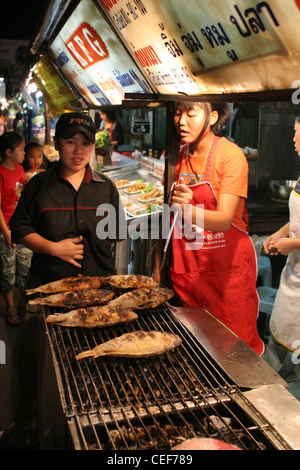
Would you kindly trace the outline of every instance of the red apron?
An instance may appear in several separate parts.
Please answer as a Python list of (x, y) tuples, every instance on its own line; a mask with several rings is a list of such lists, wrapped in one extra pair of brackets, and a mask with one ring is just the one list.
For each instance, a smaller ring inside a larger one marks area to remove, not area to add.
[[(114, 140), (112, 131), (113, 126), (113, 124), (115, 129), (115, 125), (114, 124), (116, 123), (111, 123), (109, 127), (110, 128), (105, 128), (109, 131), (108, 132), (109, 135), (112, 143)], [(116, 147), (114, 144), (113, 149), (113, 151), (116, 151)]]
[[(204, 239), (200, 249), (191, 249), (188, 244), (191, 244), (191, 240), (180, 236), (181, 226), (176, 222), (172, 236), (173, 257), (171, 271), (171, 278), (174, 291), (190, 306), (203, 306), (222, 321), (229, 328), (259, 354), (263, 353), (264, 345), (258, 334), (256, 324), (258, 313), (259, 298), (256, 290), (257, 264), (255, 250), (249, 235), (233, 225), (225, 232), (213, 232), (206, 230), (202, 232)], [(215, 137), (207, 160), (203, 182), (188, 187), (193, 191), (193, 205), (203, 204), (205, 210), (216, 210), (217, 202), (211, 183), (211, 172), (215, 149), (220, 138)], [(175, 177), (178, 181), (182, 154), (176, 168)], [(246, 207), (244, 215), (247, 221)]]

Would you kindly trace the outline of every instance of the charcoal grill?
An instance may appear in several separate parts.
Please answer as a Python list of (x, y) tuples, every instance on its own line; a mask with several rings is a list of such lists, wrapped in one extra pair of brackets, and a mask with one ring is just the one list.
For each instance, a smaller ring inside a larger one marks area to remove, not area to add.
[[(89, 329), (63, 327), (45, 323), (47, 341), (54, 368), (54, 376), (59, 393), (60, 407), (69, 438), (60, 440), (62, 446), (86, 450), (168, 450), (186, 439), (197, 437), (212, 437), (236, 445), (242, 449), (253, 450), (292, 449), (293, 445), (266, 418), (247, 397), (244, 392), (255, 387), (239, 383), (239, 376), (236, 381), (217, 361), (200, 342), (190, 325), (186, 326), (180, 317), (182, 310), (165, 305), (138, 313), (138, 319), (130, 323), (113, 327)], [(183, 344), (173, 351), (152, 358), (89, 358), (78, 361), (74, 358), (77, 354), (112, 338), (134, 330), (153, 330), (166, 331), (179, 335)], [(235, 345), (237, 338), (222, 326), (222, 335), (226, 334)], [(46, 401), (49, 394), (49, 379), (40, 399)], [(59, 423), (55, 422), (51, 432), (58, 433)], [(44, 309), (44, 315), (52, 313), (48, 307)], [(208, 317), (207, 313), (201, 310), (202, 314)], [(216, 331), (221, 327), (216, 323)], [(47, 432), (49, 438), (50, 431), (48, 425)]]

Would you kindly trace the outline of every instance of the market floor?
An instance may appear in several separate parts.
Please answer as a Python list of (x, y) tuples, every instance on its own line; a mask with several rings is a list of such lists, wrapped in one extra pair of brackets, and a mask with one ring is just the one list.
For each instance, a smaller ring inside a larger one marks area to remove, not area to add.
[[(18, 326), (11, 326), (6, 323), (6, 310), (4, 298), (0, 294), (0, 432), (7, 429), (14, 420), (13, 412), (17, 391), (17, 385), (16, 374), (13, 366), (13, 362), (12, 358), (13, 354), (13, 348), (15, 340), (17, 334)], [(18, 290), (15, 290), (14, 294), (16, 306), (18, 303), (19, 295)]]

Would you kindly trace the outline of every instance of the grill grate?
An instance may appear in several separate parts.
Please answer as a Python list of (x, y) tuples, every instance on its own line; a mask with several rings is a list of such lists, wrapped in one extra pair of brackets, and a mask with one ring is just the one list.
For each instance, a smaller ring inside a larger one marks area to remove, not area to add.
[[(243, 449), (273, 449), (277, 446), (286, 448), (268, 422), (255, 410), (249, 405), (241, 392), (218, 365), (214, 363), (192, 334), (173, 314), (167, 305), (139, 313), (138, 320), (124, 325), (100, 329), (66, 328), (51, 324), (47, 325), (53, 353), (58, 366), (61, 395), (66, 418), (75, 424), (81, 449), (168, 449), (186, 439), (194, 437), (213, 437), (236, 445)], [(182, 337), (182, 345), (173, 351), (162, 355), (148, 358), (116, 358), (110, 357), (92, 358), (76, 361), (75, 355), (123, 333), (139, 329), (168, 331)]]

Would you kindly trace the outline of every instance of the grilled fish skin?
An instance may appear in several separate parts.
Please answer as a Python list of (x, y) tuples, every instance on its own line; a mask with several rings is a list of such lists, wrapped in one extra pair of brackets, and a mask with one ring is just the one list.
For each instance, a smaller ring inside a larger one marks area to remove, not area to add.
[(27, 301), (29, 306), (40, 305), (46, 305), (56, 307), (61, 307), (69, 309), (74, 309), (97, 305), (103, 304), (109, 301), (114, 297), (114, 293), (110, 291), (103, 289), (83, 289), (85, 290), (63, 292), (56, 294), (49, 295), (46, 297), (39, 297), (35, 299)]
[(143, 275), (126, 274), (128, 275), (114, 275), (106, 277), (106, 282), (111, 285), (115, 287), (122, 288), (134, 288), (153, 287), (157, 287), (158, 283), (151, 277)]
[(31, 295), (37, 293), (41, 293), (50, 294), (62, 292), (79, 290), (91, 288), (99, 288), (106, 283), (106, 277), (90, 276), (79, 276), (77, 277), (70, 277), (66, 278), (43, 285), (36, 288), (26, 290), (26, 295)]
[(105, 327), (115, 325), (119, 323), (126, 323), (134, 320), (138, 318), (137, 314), (130, 310), (124, 310), (110, 308), (107, 306), (98, 307), (97, 305), (93, 307), (88, 307), (84, 309), (77, 309), (63, 314), (57, 313), (50, 315), (46, 318), (46, 323), (56, 323), (62, 326), (69, 327), (79, 327), (86, 328)]
[(119, 308), (127, 308), (131, 309), (138, 310), (149, 308), (153, 308), (157, 306), (162, 304), (174, 296), (174, 291), (170, 289), (159, 287), (155, 287), (151, 288), (142, 288), (131, 291), (121, 295), (115, 299), (111, 300), (108, 304), (110, 307)]
[(191, 438), (171, 448), (171, 450), (243, 450), (232, 444), (218, 440), (214, 438)]
[(90, 350), (82, 352), (76, 356), (77, 360), (88, 357), (112, 356), (135, 357), (147, 357), (162, 354), (179, 346), (182, 342), (179, 336), (167, 332), (151, 331), (135, 331), (130, 333), (126, 333), (120, 336), (101, 344)]

